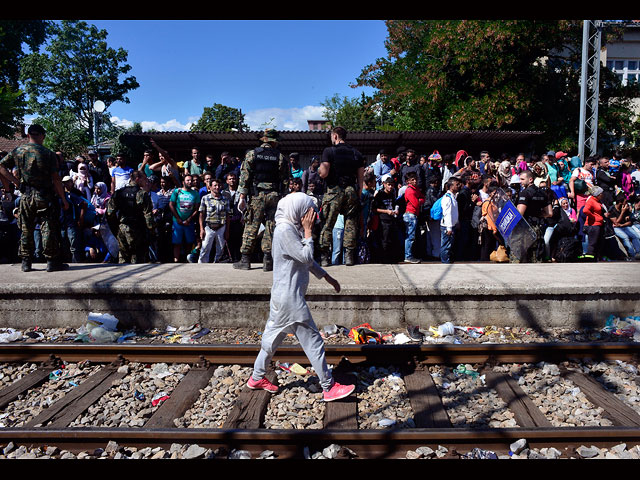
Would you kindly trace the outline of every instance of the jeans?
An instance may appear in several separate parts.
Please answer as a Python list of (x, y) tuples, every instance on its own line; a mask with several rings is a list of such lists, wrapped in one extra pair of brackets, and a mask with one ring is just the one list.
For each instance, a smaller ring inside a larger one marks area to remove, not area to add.
[(81, 263), (83, 257), (82, 255), (84, 251), (82, 237), (82, 233), (77, 226), (70, 225), (62, 228), (62, 238), (68, 242), (69, 247), (69, 251), (71, 254), (71, 261), (74, 263)]
[(332, 265), (344, 264), (343, 243), (344, 229), (334, 228), (332, 231), (332, 238), (333, 242), (332, 255), (331, 261)]
[(454, 242), (455, 229), (449, 236), (447, 233), (447, 228), (440, 225), (441, 235), (441, 241), (440, 256), (441, 262), (449, 264), (453, 263), (452, 252), (453, 240)]
[(626, 250), (629, 257), (633, 257), (637, 254), (640, 254), (640, 238), (637, 234), (636, 230), (630, 227), (632, 226), (625, 227), (614, 227), (615, 234), (622, 242)]
[(406, 230), (406, 234), (404, 244), (404, 252), (405, 259), (409, 259), (413, 257), (412, 251), (415, 240), (416, 231), (417, 225), (417, 216), (414, 214), (408, 213), (403, 214), (403, 219), (405, 226)]

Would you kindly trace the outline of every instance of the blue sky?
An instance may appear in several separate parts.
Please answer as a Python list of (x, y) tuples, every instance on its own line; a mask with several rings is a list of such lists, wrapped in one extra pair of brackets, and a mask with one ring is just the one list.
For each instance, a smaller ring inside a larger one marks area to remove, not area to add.
[(350, 88), (363, 68), (386, 54), (384, 43), (387, 33), (383, 20), (85, 20), (108, 32), (107, 42), (110, 47), (128, 50), (128, 63), (133, 67), (129, 74), (136, 77), (141, 87), (129, 93), (130, 104), (119, 102), (109, 107), (108, 111), (117, 123), (127, 126), (139, 121), (145, 129), (152, 128), (163, 131), (184, 131), (201, 116), (203, 109), (217, 103), (243, 110), (247, 124), (257, 131), (273, 118), (272, 125), (281, 130), (307, 130), (306, 120), (321, 118), (323, 110), (319, 103), (336, 93), (349, 98), (372, 93), (372, 89)]

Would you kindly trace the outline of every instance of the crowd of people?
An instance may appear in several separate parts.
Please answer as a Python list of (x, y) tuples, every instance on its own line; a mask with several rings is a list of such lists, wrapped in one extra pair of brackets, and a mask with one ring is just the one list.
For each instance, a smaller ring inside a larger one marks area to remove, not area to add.
[[(273, 217), (279, 200), (294, 191), (310, 195), (318, 214), (313, 230), (315, 257), (321, 265), (437, 261), (553, 262), (640, 259), (640, 170), (637, 163), (616, 154), (580, 158), (561, 151), (549, 151), (540, 155), (502, 154), (495, 159), (487, 150), (474, 157), (463, 150), (442, 155), (437, 151), (421, 153), (402, 147), (392, 153), (381, 149), (372, 163), (348, 143), (347, 132), (339, 127), (331, 132), (332, 145), (312, 158), (309, 167), (302, 168), (299, 153), (283, 154), (278, 148), (278, 132), (265, 131), (261, 145), (239, 158), (225, 151), (217, 157), (194, 145), (189, 160), (179, 162), (153, 140), (141, 159), (126, 158), (122, 153), (102, 159), (93, 151), (68, 160), (61, 151), (55, 152), (55, 169), (62, 191), (55, 181), (49, 186), (58, 218), (43, 220), (43, 207), (31, 219), (24, 209), (32, 196), (27, 177), (30, 173), (20, 170), (17, 151), (0, 153), (0, 177), (3, 182), (0, 213), (0, 262), (12, 262), (28, 256), (30, 261), (88, 262), (137, 263), (151, 262), (234, 263), (235, 268), (250, 268), (250, 262), (262, 262), (269, 271)], [(530, 239), (518, 250), (497, 221), (501, 207), (510, 202), (524, 219)], [(46, 244), (52, 229), (59, 229), (60, 255), (56, 256)]]

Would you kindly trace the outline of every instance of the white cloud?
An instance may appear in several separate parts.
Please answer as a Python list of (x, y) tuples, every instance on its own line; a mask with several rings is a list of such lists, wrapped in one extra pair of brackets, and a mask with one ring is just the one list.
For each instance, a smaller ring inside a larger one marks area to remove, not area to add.
[[(148, 131), (152, 129), (158, 131), (164, 132), (165, 131), (188, 131), (191, 127), (193, 121), (190, 117), (188, 124), (182, 124), (176, 119), (172, 119), (165, 122), (151, 121), (141, 121), (140, 123), (143, 131)], [(134, 122), (126, 119), (121, 119), (118, 117), (112, 116), (111, 118), (112, 122), (119, 126), (129, 128), (133, 126)]]
[(284, 109), (280, 108), (271, 108), (249, 111), (245, 113), (245, 121), (251, 130), (258, 131), (264, 129), (266, 124), (280, 130), (288, 130), (301, 131), (308, 130), (307, 120), (317, 120), (323, 118), (324, 107), (318, 106), (304, 106), (306, 107)]
[[(245, 122), (252, 131), (259, 131), (265, 128), (266, 124), (279, 130), (304, 131), (308, 130), (307, 120), (316, 120), (323, 119), (324, 107), (318, 106), (306, 106), (286, 109), (278, 108), (269, 108), (249, 111), (245, 113)], [(192, 124), (196, 122), (200, 117), (194, 116), (189, 118), (186, 124), (180, 123), (177, 119), (173, 119), (163, 122), (145, 120), (140, 122), (143, 131), (147, 131), (151, 129), (162, 132), (167, 131), (189, 131)], [(134, 125), (133, 121), (113, 116), (110, 118), (114, 124), (128, 128)]]

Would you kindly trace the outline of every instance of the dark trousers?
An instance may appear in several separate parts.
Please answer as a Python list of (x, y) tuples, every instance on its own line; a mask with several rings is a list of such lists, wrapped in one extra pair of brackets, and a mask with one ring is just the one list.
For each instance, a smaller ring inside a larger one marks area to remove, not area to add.
[(602, 250), (604, 243), (604, 226), (598, 226), (594, 225), (590, 226), (586, 225), (583, 228), (583, 232), (587, 234), (588, 238), (587, 255), (593, 255), (597, 259), (601, 256)]
[(379, 224), (382, 251), (381, 260), (382, 263), (394, 263), (397, 259), (399, 243), (398, 240), (399, 229), (396, 221), (385, 221), (381, 220)]
[(242, 239), (244, 227), (240, 220), (232, 220), (229, 224), (229, 238), (227, 244), (229, 248), (230, 253), (232, 262), (238, 262), (241, 258), (240, 248), (242, 243)]
[(488, 228), (483, 228), (480, 236), (481, 240), (480, 247), (480, 261), (490, 261), (490, 256), (492, 252), (496, 250), (497, 246), (497, 240), (492, 230)]

